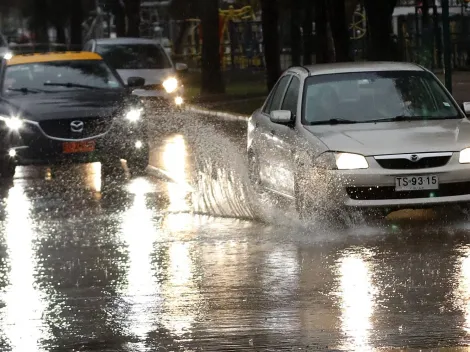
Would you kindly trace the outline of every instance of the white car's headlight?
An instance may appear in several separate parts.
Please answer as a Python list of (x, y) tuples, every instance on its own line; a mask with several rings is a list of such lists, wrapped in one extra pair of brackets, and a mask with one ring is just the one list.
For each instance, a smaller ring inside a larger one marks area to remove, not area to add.
[(15, 117), (10, 117), (0, 116), (0, 120), (3, 121), (8, 128), (13, 131), (17, 131), (23, 126), (23, 122), (19, 117), (13, 116)]
[(363, 155), (348, 153), (337, 153), (335, 155), (337, 168), (340, 170), (345, 170), (366, 169), (369, 167), (368, 163), (366, 159)]
[(132, 110), (128, 111), (125, 117), (128, 120), (132, 122), (136, 122), (136, 121), (140, 120), (142, 113), (142, 109), (130, 109)]
[(178, 81), (176, 78), (172, 77), (168, 78), (162, 84), (167, 93), (171, 93), (177, 90), (178, 86)]
[(459, 159), (459, 162), (463, 164), (470, 163), (470, 148), (466, 148), (460, 151)]
[(367, 169), (369, 166), (366, 158), (362, 155), (350, 153), (338, 153), (326, 152), (319, 156), (315, 161), (315, 165), (322, 168), (329, 169), (348, 170)]

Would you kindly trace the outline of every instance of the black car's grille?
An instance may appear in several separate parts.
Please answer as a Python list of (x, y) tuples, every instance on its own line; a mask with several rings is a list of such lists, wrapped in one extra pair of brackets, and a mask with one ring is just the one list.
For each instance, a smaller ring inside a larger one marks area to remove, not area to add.
[[(86, 117), (88, 118), (62, 119), (41, 121), (39, 124), (43, 131), (49, 136), (57, 138), (74, 139), (81, 139), (96, 136), (107, 132), (110, 128), (113, 120), (109, 117)], [(76, 132), (72, 131), (71, 123), (75, 121), (79, 121), (83, 122), (83, 128), (82, 132)]]
[(376, 159), (377, 163), (382, 167), (386, 169), (419, 169), (439, 167), (446, 165), (450, 161), (451, 156), (436, 156), (434, 157), (423, 157), (419, 160), (415, 162), (403, 158), (389, 159)]
[(422, 198), (441, 197), (465, 195), (470, 194), (470, 182), (460, 182), (456, 183), (440, 184), (438, 190), (401, 191), (397, 192), (394, 186), (372, 187), (347, 187), (346, 190), (350, 198), (356, 200), (370, 200), (411, 199)]

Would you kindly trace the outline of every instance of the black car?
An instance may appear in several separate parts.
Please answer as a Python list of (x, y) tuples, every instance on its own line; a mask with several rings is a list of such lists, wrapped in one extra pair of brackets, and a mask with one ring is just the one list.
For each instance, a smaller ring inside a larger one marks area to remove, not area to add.
[[(110, 68), (98, 54), (86, 52), (63, 52), (22, 55), (4, 58), (0, 67), (0, 175), (5, 178), (13, 178), (16, 165), (50, 165), (68, 163), (102, 162), (102, 172), (111, 172), (119, 167), (121, 159), (126, 159), (130, 172), (141, 173), (147, 168), (149, 155), (148, 132), (143, 122), (145, 112), (139, 99), (131, 94), (115, 71)], [(132, 87), (140, 86), (143, 80), (132, 76), (127, 84)]]

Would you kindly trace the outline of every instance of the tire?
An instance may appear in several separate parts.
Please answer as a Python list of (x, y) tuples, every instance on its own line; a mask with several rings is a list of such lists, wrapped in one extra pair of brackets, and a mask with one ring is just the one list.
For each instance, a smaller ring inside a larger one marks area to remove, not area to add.
[(141, 154), (135, 155), (127, 159), (127, 166), (132, 177), (133, 176), (142, 176), (146, 174), (146, 170), (148, 166), (149, 162), (149, 153), (148, 149), (144, 150), (140, 153)]
[(102, 161), (101, 164), (101, 173), (102, 179), (107, 178), (115, 178), (123, 174), (123, 170), (122, 168), (119, 160), (109, 160), (107, 161)]
[(14, 161), (10, 160), (4, 160), (0, 161), (0, 174), (1, 178), (6, 179), (13, 179), (13, 178), (15, 174), (16, 167), (16, 163)]
[(254, 152), (250, 151), (248, 154), (248, 175), (251, 185), (257, 190), (259, 189), (261, 184), (260, 173), (259, 164), (257, 160), (257, 158)]

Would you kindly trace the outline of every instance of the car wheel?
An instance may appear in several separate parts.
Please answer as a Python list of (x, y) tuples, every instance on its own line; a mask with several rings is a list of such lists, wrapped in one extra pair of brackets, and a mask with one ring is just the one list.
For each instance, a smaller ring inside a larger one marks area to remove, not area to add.
[(1, 161), (0, 162), (0, 174), (1, 178), (6, 179), (11, 179), (13, 178), (15, 174), (16, 166), (15, 162), (11, 160), (3, 160)]
[(296, 173), (295, 178), (294, 184), (294, 188), (295, 208), (298, 214), (300, 219), (304, 220), (310, 218), (312, 214), (317, 212), (310, 197), (309, 197), (307, 192), (304, 190), (306, 189), (305, 184), (305, 180), (302, 178), (301, 173)]
[(141, 153), (141, 154), (133, 156), (132, 157), (127, 159), (127, 164), (129, 171), (132, 176), (142, 176), (146, 174), (146, 170), (148, 166), (149, 162), (149, 151), (145, 151)]
[(259, 188), (261, 183), (260, 174), (260, 170), (258, 161), (256, 156), (254, 152), (250, 151), (248, 154), (248, 174), (251, 185), (257, 189)]
[(120, 176), (123, 172), (121, 165), (119, 160), (108, 160), (110, 161), (105, 161), (101, 162), (101, 174), (102, 178), (114, 178)]

